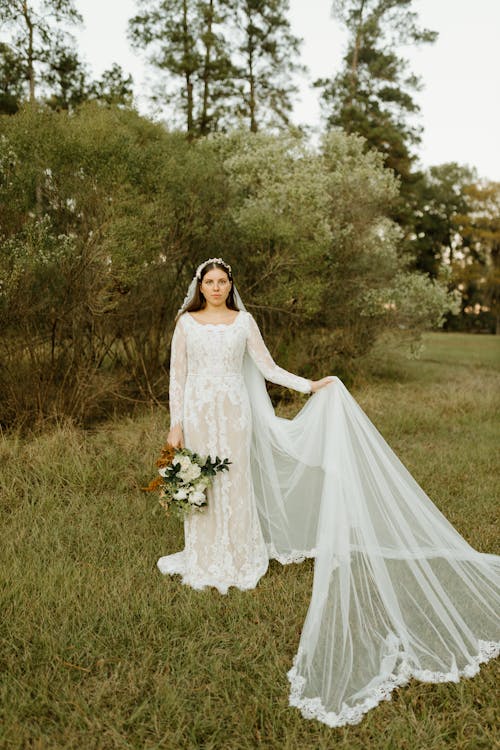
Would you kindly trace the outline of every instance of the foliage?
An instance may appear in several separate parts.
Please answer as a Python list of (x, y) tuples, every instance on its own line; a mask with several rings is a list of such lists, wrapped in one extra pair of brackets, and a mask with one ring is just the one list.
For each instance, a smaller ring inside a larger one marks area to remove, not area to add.
[(391, 215), (401, 227), (406, 238), (415, 234), (422, 206), (416, 185), (420, 175), (414, 171), (415, 147), (419, 142), (421, 129), (417, 119), (419, 108), (414, 95), (422, 87), (419, 78), (411, 71), (402, 51), (405, 47), (433, 43), (438, 33), (421, 27), (412, 0), (333, 0), (333, 15), (347, 30), (347, 48), (340, 71), (330, 78), (319, 79), (314, 83), (320, 90), (327, 128), (341, 128), (346, 132), (359, 134), (365, 138), (367, 148), (374, 148), (384, 155), (384, 164), (395, 171), (400, 179), (400, 198), (392, 203)]
[(496, 332), (500, 327), (498, 321), (499, 273), (498, 269), (500, 206), (498, 183), (479, 180), (474, 170), (454, 163), (449, 163), (433, 167), (421, 174), (414, 187), (415, 203), (415, 221), (414, 232), (407, 239), (407, 244), (415, 258), (415, 267), (435, 277), (442, 276), (445, 268), (449, 271), (448, 283), (450, 288), (460, 292), (462, 298), (461, 316), (447, 319), (447, 328)]
[[(283, 566), (273, 561), (255, 591), (194, 591), (175, 578), (160, 576), (154, 565), (159, 556), (182, 548), (182, 525), (173, 518), (166, 519), (155, 501), (138, 491), (153, 469), (159, 438), (166, 435), (166, 413), (158, 408), (136, 419), (115, 419), (87, 432), (63, 423), (35, 438), (24, 439), (18, 434), (0, 435), (0, 468), (2, 541), (0, 556), (2, 573), (0, 637), (1, 745), (14, 750), (37, 748), (121, 750), (125, 748), (192, 750), (319, 750), (346, 749), (485, 750), (496, 746), (498, 731), (498, 663), (485, 664), (475, 678), (435, 685), (413, 681), (367, 715), (359, 725), (335, 729), (305, 719), (289, 705), (286, 672), (291, 665), (311, 594), (312, 564)], [(425, 337), (427, 347), (420, 360), (405, 361), (393, 379), (367, 383), (353, 394), (427, 493), (472, 546), (486, 553), (498, 553), (497, 499), (499, 407), (498, 337), (437, 333)]]
[(138, 0), (139, 13), (129, 21), (129, 35), (134, 47), (147, 50), (149, 61), (158, 69), (168, 74), (167, 85), (158, 89), (156, 100), (163, 108), (169, 99), (180, 105), (185, 121), (185, 130), (190, 138), (226, 129), (245, 122), (253, 133), (266, 124), (288, 124), (292, 106), (290, 97), (297, 90), (291, 80), (292, 74), (302, 68), (295, 62), (300, 41), (292, 34), (287, 16), (288, 0), (212, 0), (205, 2), (197, 0)]
[(289, 125), (292, 106), (292, 95), (298, 91), (292, 80), (292, 74), (305, 69), (297, 61), (301, 40), (293, 35), (287, 15), (289, 8), (289, 0), (244, 0), (235, 3), (237, 27), (242, 30), (242, 37), (237, 50), (239, 62), (238, 83), (239, 97), (237, 111), (248, 123), (251, 131), (256, 132), (263, 124), (282, 125)]
[(469, 184), (464, 189), (468, 212), (455, 215), (455, 223), (460, 229), (461, 235), (464, 239), (461, 252), (456, 254), (453, 260), (453, 273), (455, 283), (462, 293), (465, 316), (494, 332), (500, 335), (500, 183), (487, 181)]
[(412, 94), (419, 89), (419, 79), (408, 71), (407, 61), (397, 51), (401, 46), (435, 42), (437, 33), (418, 26), (417, 14), (411, 9), (412, 0), (334, 0), (333, 13), (347, 29), (349, 36), (343, 68), (333, 79), (321, 79), (315, 83), (321, 88), (328, 125), (332, 127), (342, 127), (346, 132), (359, 134), (366, 138), (367, 146), (377, 148), (385, 157), (385, 163), (405, 179), (409, 178), (413, 158), (411, 148), (419, 139), (419, 131), (412, 123), (412, 116), (419, 110)]
[(456, 163), (447, 163), (430, 167), (427, 171), (420, 174), (413, 187), (413, 194), (415, 203), (413, 233), (410, 237), (411, 252), (414, 254), (416, 267), (420, 270), (430, 274), (434, 278), (438, 276), (443, 263), (453, 263), (456, 251), (463, 252), (468, 242), (461, 231), (457, 217), (468, 213), (469, 203), (466, 192), (467, 187), (477, 179), (474, 170)]
[[(24, 419), (27, 423), (64, 414), (86, 424), (114, 409), (166, 398), (170, 332), (194, 269), (203, 258), (223, 256), (232, 264), (244, 301), (259, 320), (267, 342), (280, 364), (310, 377), (351, 371), (386, 329), (404, 328), (412, 336), (436, 322), (453, 301), (436, 285), (404, 275), (407, 264), (398, 252), (399, 230), (387, 217), (388, 203), (397, 197), (397, 183), (377, 152), (365, 153), (362, 139), (337, 133), (327, 136), (320, 153), (310, 150), (298, 136), (237, 132), (188, 142), (181, 133), (170, 133), (128, 109), (89, 103), (72, 113), (27, 107), (14, 116), (0, 118), (0, 223), (3, 229), (0, 247), (0, 301), (1, 321), (0, 420), (5, 426)], [(397, 299), (396, 308), (383, 315), (384, 304)], [(375, 309), (369, 291), (378, 293), (379, 308)], [(411, 305), (403, 300), (411, 287)]]
[(132, 96), (132, 78), (124, 74), (119, 65), (114, 65), (102, 75), (101, 79), (92, 82), (87, 66), (81, 60), (73, 37), (64, 29), (67, 24), (78, 24), (83, 21), (72, 0), (43, 0), (32, 2), (21, 0), (0, 0), (0, 17), (4, 23), (4, 31), (8, 33), (9, 43), (0, 43), (0, 114), (14, 114), (24, 102), (46, 101), (51, 107), (58, 109), (71, 109), (90, 99), (96, 99), (108, 103), (130, 104)]
[[(0, 15), (4, 28), (11, 31), (10, 58), (12, 64), (18, 65), (22, 75), (22, 80), (29, 86), (29, 100), (34, 103), (36, 96), (36, 86), (44, 70), (50, 69), (53, 59), (64, 45), (72, 39), (64, 29), (64, 24), (78, 24), (83, 19), (76, 9), (73, 0), (40, 0), (40, 2), (28, 2), (24, 0), (0, 0)], [(9, 57), (3, 56), (4, 65)]]
[(24, 71), (21, 59), (16, 55), (14, 50), (4, 42), (0, 42), (0, 114), (13, 114), (18, 110), (20, 101), (23, 95), (23, 81)]
[[(227, 47), (225, 24), (232, 4), (226, 0), (211, 0), (207, 3), (196, 0), (138, 0), (139, 13), (129, 21), (129, 36), (133, 45), (147, 50), (150, 62), (159, 69), (168, 72), (170, 79), (179, 82), (174, 91), (175, 102), (179, 101), (185, 116), (185, 127), (189, 136), (204, 134), (217, 128), (218, 121), (228, 109), (228, 102), (223, 103), (223, 98), (231, 89), (231, 77), (234, 73)], [(167, 98), (164, 89), (160, 96), (163, 101)]]

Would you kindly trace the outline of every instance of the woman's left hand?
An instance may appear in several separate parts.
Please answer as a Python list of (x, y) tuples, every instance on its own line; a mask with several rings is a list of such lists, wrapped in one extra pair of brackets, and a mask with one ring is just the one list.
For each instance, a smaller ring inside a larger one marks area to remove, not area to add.
[(335, 376), (328, 376), (316, 381), (311, 381), (311, 392), (314, 393), (333, 382)]

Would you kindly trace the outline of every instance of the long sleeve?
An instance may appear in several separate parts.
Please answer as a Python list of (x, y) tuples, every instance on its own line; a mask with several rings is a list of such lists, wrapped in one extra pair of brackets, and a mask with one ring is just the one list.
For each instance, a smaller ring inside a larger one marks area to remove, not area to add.
[(171, 428), (183, 423), (184, 399), (184, 394), (187, 371), (186, 336), (181, 320), (179, 319), (174, 330), (171, 345), (170, 368), (169, 394), (170, 424)]
[(276, 365), (269, 352), (265, 344), (257, 324), (252, 315), (249, 313), (249, 335), (247, 341), (247, 349), (251, 357), (262, 374), (266, 379), (272, 382), (303, 393), (311, 393), (311, 381), (299, 376), (293, 374)]

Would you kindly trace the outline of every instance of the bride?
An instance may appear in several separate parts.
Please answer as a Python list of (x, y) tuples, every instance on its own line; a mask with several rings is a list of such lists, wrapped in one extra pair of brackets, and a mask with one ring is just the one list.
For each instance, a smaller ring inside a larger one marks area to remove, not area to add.
[[(183, 582), (199, 590), (211, 585), (225, 594), (230, 586), (254, 589), (272, 557), (284, 564), (315, 557), (312, 597), (293, 666), (288, 675), (291, 685), (290, 702), (306, 716), (333, 726), (358, 723), (367, 711), (412, 677), (429, 682), (454, 681), (477, 672), (480, 664), (499, 653), (500, 558), (475, 552), (445, 519), (393, 453), (337, 377), (330, 376), (312, 382), (276, 366), (251, 314), (247, 312), (234, 284), (231, 267), (221, 258), (211, 258), (198, 266), (177, 319), (171, 345), (169, 444), (231, 460), (230, 471), (218, 474), (209, 490), (207, 511), (185, 518), (185, 550), (159, 558), (158, 567), (163, 574), (181, 574)], [(276, 417), (266, 390), (265, 379), (301, 392), (314, 394), (292, 421)]]

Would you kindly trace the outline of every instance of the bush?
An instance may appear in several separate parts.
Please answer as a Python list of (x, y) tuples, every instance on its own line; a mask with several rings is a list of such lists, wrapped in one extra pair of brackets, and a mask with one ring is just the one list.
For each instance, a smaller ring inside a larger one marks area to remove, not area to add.
[(361, 138), (330, 133), (319, 152), (308, 149), (300, 138), (286, 134), (278, 136), (237, 132), (191, 142), (127, 109), (87, 104), (72, 114), (28, 107), (13, 116), (0, 116), (0, 307), (1, 315), (0, 422), (7, 426), (65, 415), (84, 423), (139, 402), (166, 400), (168, 380), (168, 347), (174, 318), (197, 263), (208, 257), (221, 256), (233, 265), (241, 295), (261, 325), (268, 344), (281, 365), (313, 377), (329, 372), (349, 372), (385, 330), (403, 326), (413, 334), (433, 324), (450, 306), (450, 298), (425, 278), (405, 274), (406, 262), (398, 253), (399, 230), (385, 217), (399, 187), (377, 153), (364, 154)]

